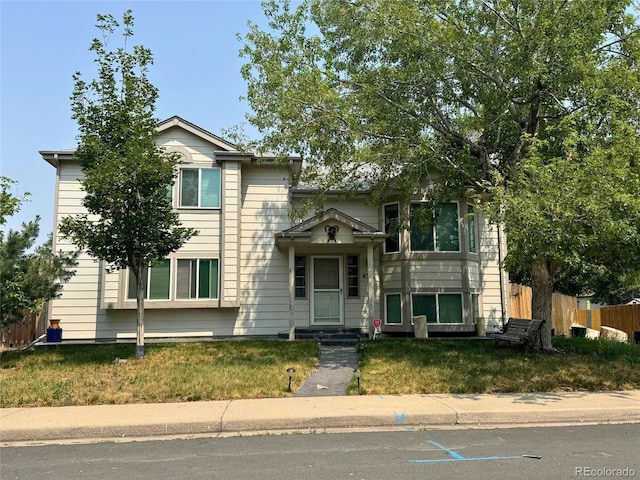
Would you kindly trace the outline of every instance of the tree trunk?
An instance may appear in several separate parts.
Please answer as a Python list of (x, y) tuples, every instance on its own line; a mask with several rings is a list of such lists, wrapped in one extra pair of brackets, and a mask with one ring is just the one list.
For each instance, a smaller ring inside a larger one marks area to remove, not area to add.
[(542, 349), (546, 351), (552, 351), (552, 345), (551, 341), (552, 335), (552, 312), (553, 282), (549, 265), (546, 261), (540, 261), (533, 264), (531, 270), (532, 292), (532, 319), (544, 320), (541, 335)]
[(145, 296), (144, 285), (144, 271), (146, 267), (143, 265), (138, 265), (134, 273), (136, 280), (136, 295), (137, 307), (136, 314), (137, 326), (136, 347), (136, 351), (135, 355), (136, 359), (140, 359), (144, 358), (144, 300)]

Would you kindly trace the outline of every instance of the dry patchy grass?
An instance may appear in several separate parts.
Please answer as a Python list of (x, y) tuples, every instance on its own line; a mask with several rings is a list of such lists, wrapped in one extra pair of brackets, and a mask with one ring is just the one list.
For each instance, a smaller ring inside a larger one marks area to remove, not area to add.
[(559, 353), (538, 353), (528, 354), (517, 348), (496, 348), (493, 341), (431, 339), (427, 341), (412, 339), (382, 339), (365, 343), (359, 353), (362, 375), (360, 392), (353, 381), (348, 389), (350, 394), (457, 394), (545, 392), (586, 390), (590, 391), (640, 389), (640, 347), (616, 342), (557, 338), (554, 343)]
[(286, 367), (295, 367), (298, 373), (291, 386), (295, 390), (311, 372), (317, 362), (319, 352), (315, 342), (251, 341), (222, 342), (149, 345), (145, 346), (145, 358), (139, 361), (134, 358), (134, 347), (130, 345), (60, 346), (53, 350), (38, 349), (30, 351), (4, 353), (0, 361), (0, 407), (114, 404), (260, 398), (289, 396)]

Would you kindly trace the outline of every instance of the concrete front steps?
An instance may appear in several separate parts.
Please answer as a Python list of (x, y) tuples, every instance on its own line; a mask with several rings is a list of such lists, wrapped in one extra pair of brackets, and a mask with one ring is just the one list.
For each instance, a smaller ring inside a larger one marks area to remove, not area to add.
[[(295, 328), (295, 336), (296, 340), (307, 339), (315, 340), (323, 345), (335, 345), (354, 346), (363, 338), (367, 338), (367, 333), (359, 329), (341, 327), (337, 328), (326, 327), (328, 328)], [(277, 337), (285, 339), (289, 338), (289, 332), (280, 332)]]

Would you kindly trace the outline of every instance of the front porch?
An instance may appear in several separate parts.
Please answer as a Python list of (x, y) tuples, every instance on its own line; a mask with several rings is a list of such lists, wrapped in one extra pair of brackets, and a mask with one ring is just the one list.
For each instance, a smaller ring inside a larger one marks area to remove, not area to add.
[(377, 258), (373, 251), (383, 244), (386, 234), (368, 225), (335, 209), (331, 209), (276, 235), (276, 246), (288, 255), (289, 315), (288, 339), (295, 340), (297, 327), (314, 331), (349, 329), (369, 332), (371, 321), (379, 310), (379, 296), (377, 283), (378, 273), (376, 268)]

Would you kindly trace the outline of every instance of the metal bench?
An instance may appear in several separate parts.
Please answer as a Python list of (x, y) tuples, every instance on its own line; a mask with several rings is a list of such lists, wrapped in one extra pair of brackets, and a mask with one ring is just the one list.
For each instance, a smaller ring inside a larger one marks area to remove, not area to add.
[(502, 342), (509, 344), (523, 345), (527, 351), (535, 348), (541, 344), (541, 330), (544, 323), (543, 320), (512, 318), (509, 319), (502, 333), (487, 334), (487, 337), (495, 339), (496, 345)]

